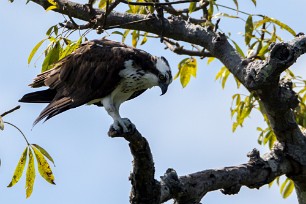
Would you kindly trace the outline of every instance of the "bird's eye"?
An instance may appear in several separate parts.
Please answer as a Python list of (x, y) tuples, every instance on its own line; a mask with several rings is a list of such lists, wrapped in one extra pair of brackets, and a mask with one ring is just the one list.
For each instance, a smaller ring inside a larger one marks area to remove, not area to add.
[(165, 76), (160, 74), (159, 77), (160, 82), (161, 81), (165, 81), (166, 79), (166, 77)]

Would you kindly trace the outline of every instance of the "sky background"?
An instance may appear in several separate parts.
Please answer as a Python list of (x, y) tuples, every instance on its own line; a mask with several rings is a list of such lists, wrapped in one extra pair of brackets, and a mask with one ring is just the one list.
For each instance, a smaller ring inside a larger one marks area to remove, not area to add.
[[(130, 188), (129, 176), (132, 158), (126, 140), (119, 138), (111, 139), (106, 134), (112, 121), (104, 109), (93, 106), (84, 106), (64, 113), (43, 124), (39, 124), (31, 131), (33, 122), (45, 105), (41, 104), (21, 104), (21, 109), (5, 117), (4, 120), (13, 123), (22, 129), (30, 142), (38, 144), (45, 148), (54, 158), (56, 167), (52, 167), (55, 177), (56, 186), (51, 185), (37, 175), (33, 194), (29, 199), (25, 199), (25, 176), (12, 188), (7, 188), (17, 163), (26, 145), (21, 135), (14, 129), (8, 126), (0, 134), (0, 157), (2, 163), (0, 169), (0, 203), (11, 204), (21, 203), (38, 204), (71, 204), (89, 203), (94, 204), (108, 203), (121, 204), (128, 203)], [(247, 153), (254, 148), (259, 149), (262, 154), (268, 152), (268, 148), (257, 145), (257, 126), (265, 127), (262, 116), (254, 111), (243, 127), (232, 133), (232, 121), (230, 117), (231, 96), (236, 93), (246, 93), (243, 89), (238, 90), (231, 77), (224, 91), (219, 82), (214, 80), (216, 74), (222, 65), (216, 61), (207, 66), (206, 59), (199, 60), (197, 79), (193, 79), (184, 90), (176, 79), (169, 88), (168, 93), (161, 97), (159, 88), (151, 89), (139, 97), (122, 105), (121, 115), (130, 118), (150, 144), (154, 159), (157, 179), (169, 168), (174, 168), (180, 176), (202, 170), (236, 165), (248, 162)], [(27, 86), (40, 71), (40, 60), (36, 66), (27, 64), (28, 55), (37, 42), (45, 37), (45, 33), (49, 27), (63, 21), (63, 16), (53, 12), (46, 12), (39, 6), (31, 2), (27, 6), (23, 0), (17, 0), (12, 4), (5, 0), (0, 1), (1, 46), (0, 53), (1, 64), (0, 83), (0, 113), (19, 105), (18, 101), (24, 94), (33, 91)], [(248, 12), (265, 14), (278, 19), (289, 25), (297, 32), (305, 32), (306, 0), (294, 0), (285, 3), (275, 0), (264, 1), (258, 0), (256, 9), (250, 1), (240, 1), (240, 9)], [(222, 204), (297, 203), (296, 195), (292, 194), (287, 200), (282, 199), (277, 185), (273, 185), (270, 189), (266, 186), (256, 190), (243, 187), (238, 195), (226, 196), (218, 191), (208, 193), (201, 202), (209, 204), (222, 203)], [(175, 75), (177, 71), (177, 64), (186, 56), (178, 56), (164, 49), (164, 45), (152, 40), (141, 48), (157, 56), (164, 55), (168, 60)], [(243, 46), (243, 39), (238, 32), (244, 30), (243, 22), (234, 23), (229, 19), (222, 19), (219, 27), (226, 32), (231, 31), (233, 38)], [(305, 55), (293, 66), (293, 70), (302, 76), (306, 76), (305, 64), (306, 60)], [(280, 32), (284, 40), (293, 39), (287, 32)], [(92, 39), (103, 37), (92, 32), (87, 38)], [(234, 7), (233, 1), (229, 1), (229, 5)], [(120, 40), (117, 36), (110, 38)], [(228, 1), (220, 0), (220, 4)], [(127, 43), (132, 42), (128, 38)]]

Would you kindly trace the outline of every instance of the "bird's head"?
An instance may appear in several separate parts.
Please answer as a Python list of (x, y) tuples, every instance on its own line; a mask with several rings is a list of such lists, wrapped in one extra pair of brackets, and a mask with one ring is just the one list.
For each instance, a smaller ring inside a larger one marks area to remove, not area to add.
[(167, 91), (169, 85), (172, 81), (173, 80), (171, 70), (168, 61), (163, 56), (161, 57), (155, 57), (155, 66), (157, 71), (158, 85), (161, 89), (162, 93), (161, 95), (164, 95)]

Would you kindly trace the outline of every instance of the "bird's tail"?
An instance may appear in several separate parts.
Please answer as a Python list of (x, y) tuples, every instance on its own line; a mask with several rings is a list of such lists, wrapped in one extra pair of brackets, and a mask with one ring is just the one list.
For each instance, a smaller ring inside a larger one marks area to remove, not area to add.
[(56, 94), (56, 90), (51, 89), (47, 89), (47, 90), (38, 91), (30, 93), (27, 94), (22, 97), (19, 101), (19, 102), (32, 103), (50, 103), (54, 98)]
[(45, 118), (46, 118), (45, 121), (53, 117), (58, 114), (67, 110), (71, 108), (71, 104), (73, 101), (71, 98), (67, 97), (63, 97), (63, 98), (52, 101), (40, 114), (36, 120), (34, 122), (33, 126), (37, 124), (37, 123)]

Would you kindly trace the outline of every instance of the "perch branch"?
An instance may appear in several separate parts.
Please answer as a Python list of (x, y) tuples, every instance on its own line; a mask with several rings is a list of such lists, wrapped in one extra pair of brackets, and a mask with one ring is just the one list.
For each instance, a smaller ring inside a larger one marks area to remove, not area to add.
[(155, 170), (153, 158), (151, 152), (149, 145), (147, 141), (138, 131), (134, 126), (132, 133), (122, 134), (115, 131), (111, 128), (108, 134), (111, 137), (122, 137), (126, 139), (129, 143), (130, 150), (133, 156), (133, 170), (130, 176), (130, 180), (132, 185), (132, 188), (130, 198), (130, 204), (139, 204), (143, 203), (148, 204), (158, 204), (160, 199), (160, 187), (159, 182), (154, 179)]

